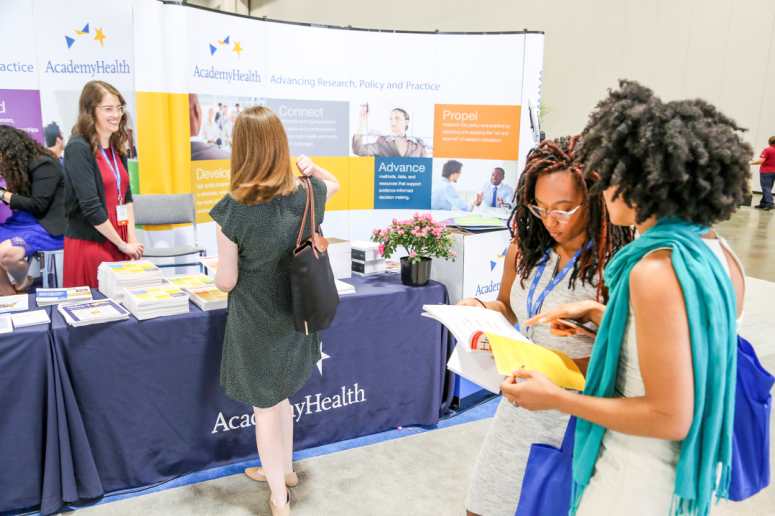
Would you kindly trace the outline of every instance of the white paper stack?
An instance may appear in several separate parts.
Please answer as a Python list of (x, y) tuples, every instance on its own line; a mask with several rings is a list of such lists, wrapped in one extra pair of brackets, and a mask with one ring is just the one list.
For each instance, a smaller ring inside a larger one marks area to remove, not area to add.
[(48, 306), (62, 303), (81, 302), (93, 301), (92, 293), (89, 287), (72, 287), (70, 288), (53, 288), (47, 289), (39, 288), (36, 292), (36, 302), (37, 306)]
[(31, 311), (22, 313), (17, 313), (12, 315), (13, 325), (16, 328), (51, 323), (50, 318), (45, 310), (39, 310), (35, 311)]
[(115, 321), (126, 320), (129, 318), (129, 312), (112, 299), (101, 299), (103, 300), (91, 301), (82, 303), (60, 304), (57, 308), (68, 324), (76, 327), (109, 322)]
[(386, 260), (377, 253), (379, 244), (366, 241), (353, 241), (351, 255), (351, 271), (358, 275), (367, 276), (385, 273), (386, 267)]
[(326, 238), (329, 244), (328, 251), (329, 260), (334, 274), (335, 279), (351, 278), (351, 253), (352, 249), (350, 241), (336, 238)]
[(161, 283), (163, 279), (163, 274), (161, 270), (148, 260), (141, 260), (137, 261), (113, 262), (103, 262), (98, 269), (98, 277), (99, 289), (106, 297), (114, 299), (119, 302), (123, 300), (124, 289)]
[(207, 268), (205, 269), (211, 270), (214, 275), (217, 271), (218, 267), (218, 256), (210, 256), (208, 257), (201, 257), (197, 260), (201, 263)]
[(6, 296), (0, 297), (0, 313), (24, 311), (28, 309), (28, 294), (20, 294), (22, 295)]
[(336, 288), (339, 295), (353, 294), (357, 292), (356, 291), (354, 286), (342, 281), (335, 279)]
[(123, 305), (139, 320), (144, 320), (158, 317), (174, 315), (189, 312), (189, 295), (174, 285), (167, 283), (124, 289)]
[(213, 285), (203, 285), (205, 286), (189, 287), (184, 289), (193, 303), (197, 305), (202, 311), (207, 311), (227, 308), (228, 298), (228, 294), (219, 290)]

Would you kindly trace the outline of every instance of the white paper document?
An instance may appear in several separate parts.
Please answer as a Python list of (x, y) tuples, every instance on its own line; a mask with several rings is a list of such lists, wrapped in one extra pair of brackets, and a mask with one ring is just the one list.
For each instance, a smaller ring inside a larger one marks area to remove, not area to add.
[(15, 314), (12, 315), (13, 325), (17, 328), (42, 324), (46, 324), (51, 322), (46, 310), (35, 310), (37, 311), (32, 311)]

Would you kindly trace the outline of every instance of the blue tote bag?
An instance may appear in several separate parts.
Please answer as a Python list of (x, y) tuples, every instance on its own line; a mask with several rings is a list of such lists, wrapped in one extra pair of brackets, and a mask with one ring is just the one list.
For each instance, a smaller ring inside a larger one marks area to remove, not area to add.
[(741, 501), (754, 495), (769, 485), (770, 477), (769, 453), (770, 447), (770, 417), (772, 397), (770, 391), (775, 380), (761, 365), (750, 343), (738, 335), (737, 377), (736, 384), (735, 417), (733, 437), (733, 451), (729, 499), (733, 501)]
[(571, 417), (560, 449), (546, 444), (532, 444), (527, 464), (519, 502), (515, 516), (567, 516), (570, 509), (572, 482), (572, 467), (575, 436), (576, 418)]

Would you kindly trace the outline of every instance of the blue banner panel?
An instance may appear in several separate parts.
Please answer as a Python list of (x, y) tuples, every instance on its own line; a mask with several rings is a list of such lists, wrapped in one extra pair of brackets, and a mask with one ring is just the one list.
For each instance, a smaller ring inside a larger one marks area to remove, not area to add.
[(417, 209), (426, 210), (431, 208), (432, 177), (432, 158), (405, 158), (375, 157), (374, 209)]

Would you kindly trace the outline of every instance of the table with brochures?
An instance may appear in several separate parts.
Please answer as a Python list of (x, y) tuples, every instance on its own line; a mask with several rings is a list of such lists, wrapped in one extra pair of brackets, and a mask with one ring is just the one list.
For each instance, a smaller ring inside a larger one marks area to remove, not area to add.
[[(74, 414), (65, 421), (67, 446), (71, 463), (62, 469), (61, 485), (73, 488), (59, 502), (84, 501), (113, 491), (156, 483), (190, 472), (257, 458), (252, 407), (227, 398), (219, 382), (222, 347), (227, 310), (202, 311), (192, 302), (189, 313), (141, 321), (132, 317), (124, 321), (79, 327), (68, 326), (58, 311), (51, 311), (50, 347), (59, 383), (65, 384), (60, 413)], [(323, 358), (301, 391), (293, 397), (296, 451), (404, 426), (436, 424), (453, 399), (454, 379), (445, 368), (454, 342), (442, 324), (421, 316), (423, 305), (449, 302), (446, 288), (436, 281), (425, 287), (405, 287), (398, 277), (386, 274), (370, 277), (354, 277), (345, 281), (354, 285), (357, 293), (342, 296), (336, 319), (328, 330), (321, 332)], [(22, 508), (20, 502), (0, 496), (0, 511)], [(38, 475), (48, 474), (48, 464), (23, 454), (28, 460), (25, 467), (41, 465)], [(9, 478), (10, 485), (33, 489), (33, 478)], [(29, 411), (24, 418), (35, 425), (42, 417)], [(41, 512), (53, 513), (55, 502), (49, 500)], [(0, 404), (0, 426), (5, 417), (5, 408)], [(0, 446), (0, 462), (5, 463), (5, 450)], [(44, 382), (43, 377), (25, 382)], [(95, 290), (95, 300), (103, 297)]]

